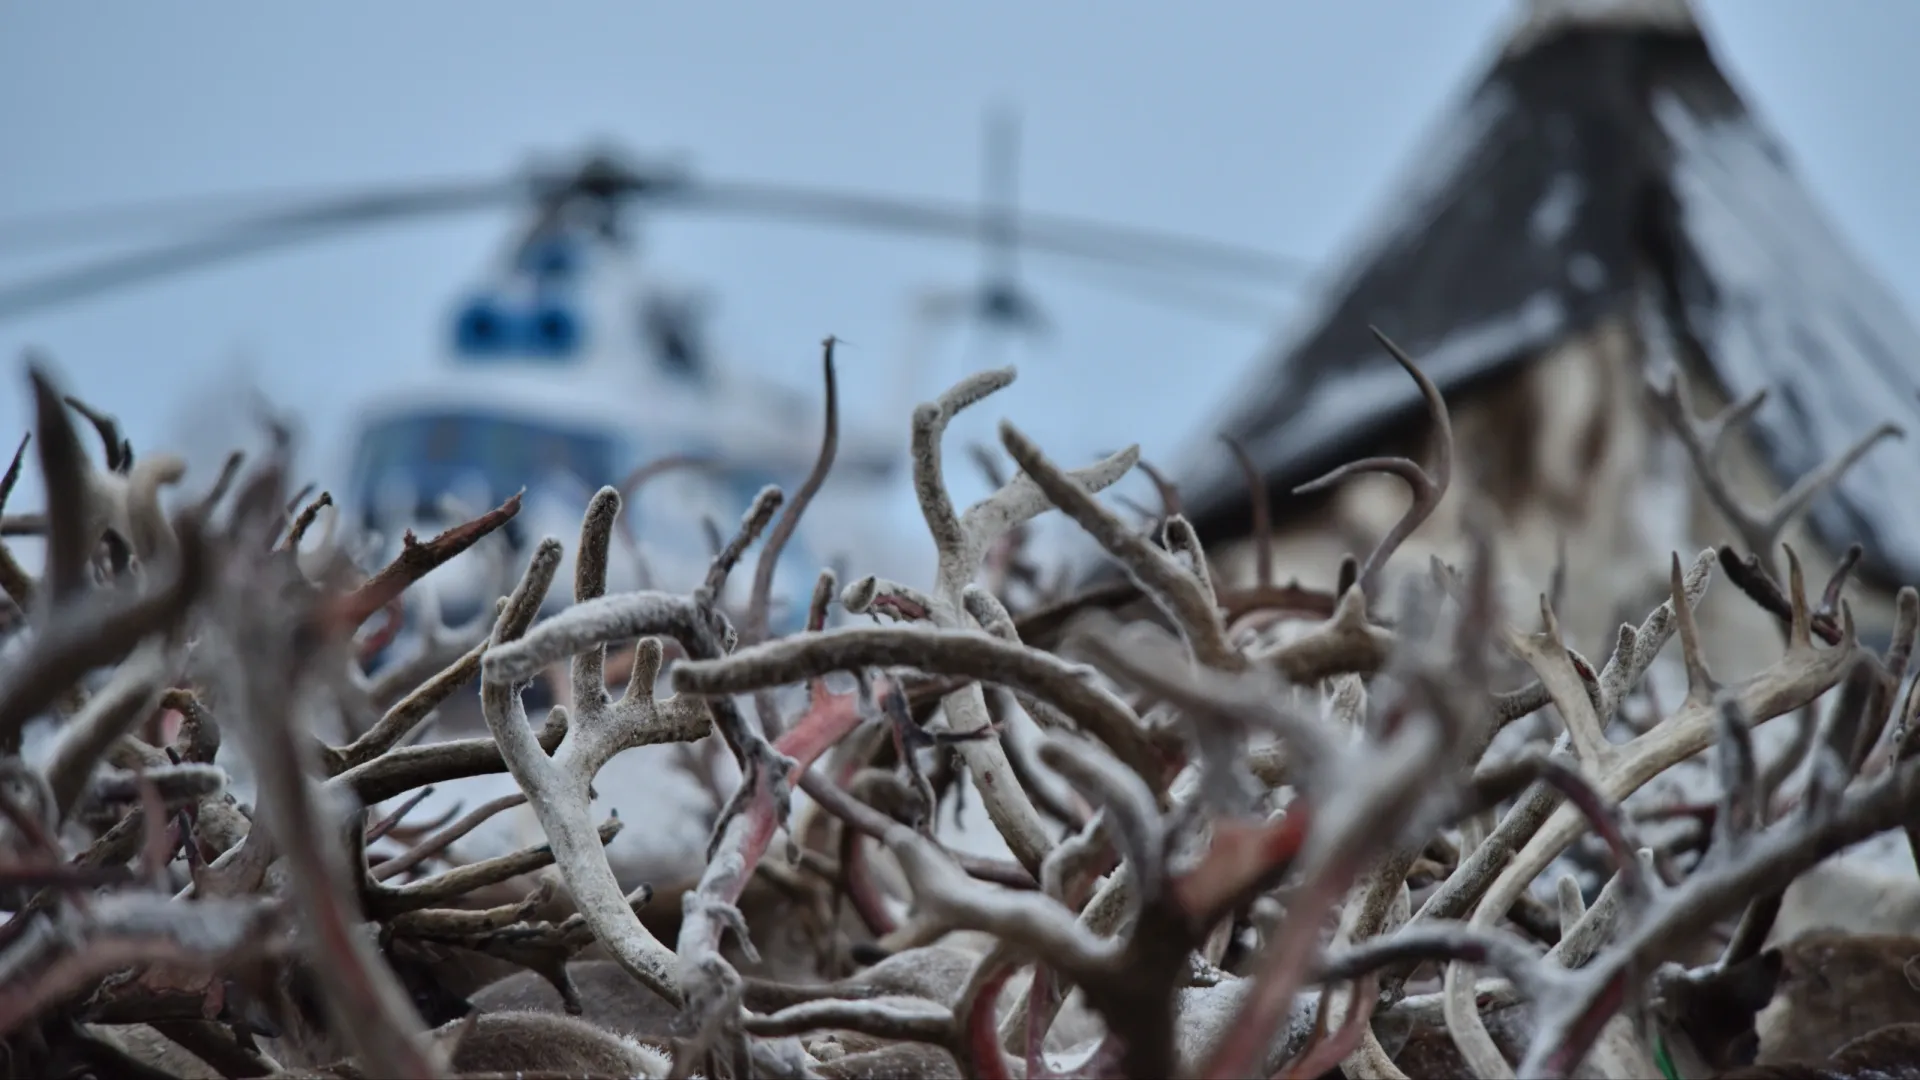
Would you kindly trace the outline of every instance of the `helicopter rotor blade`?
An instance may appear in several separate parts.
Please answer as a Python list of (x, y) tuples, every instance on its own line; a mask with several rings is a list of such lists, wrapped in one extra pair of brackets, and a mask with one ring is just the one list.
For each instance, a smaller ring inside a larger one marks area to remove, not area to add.
[[(152, 247), (0, 287), (0, 319), (256, 253), (319, 240), (346, 229), (458, 213), (567, 193), (567, 186), (550, 176), (436, 184), (372, 192), (246, 217), (209, 236)], [(745, 181), (702, 182), (688, 178), (598, 166), (600, 173), (583, 173), (574, 189), (581, 197), (631, 200), (665, 209), (766, 217), (974, 241), (991, 234), (992, 224), (978, 206)], [(1304, 263), (1232, 244), (1058, 215), (1026, 213), (1018, 218), (1019, 243), (1034, 252), (1098, 263), (1124, 264), (1188, 276), (1208, 275), (1296, 286), (1309, 274)]]
[(235, 219), (250, 216), (248, 211), (237, 209), (237, 204), (257, 206), (256, 213), (277, 205), (285, 206), (296, 201), (254, 194), (230, 197), (191, 196), (178, 199), (161, 199), (70, 214), (43, 215), (0, 221), (0, 257), (13, 258), (42, 251), (124, 240), (127, 234), (176, 231), (187, 225), (198, 228), (231, 224)]
[[(1050, 254), (1099, 262), (1131, 263), (1191, 274), (1211, 274), (1291, 286), (1303, 283), (1312, 272), (1305, 262), (1228, 243), (1062, 215), (1026, 212), (1019, 219), (1021, 246)], [(662, 194), (676, 204), (719, 212), (759, 214), (796, 219), (816, 219), (858, 228), (972, 239), (981, 234), (979, 211), (962, 204), (743, 182), (705, 182)]]
[(1285, 308), (1244, 289), (1189, 280), (1150, 269), (1097, 263), (1074, 263), (1060, 268), (1059, 275), (1073, 279), (1083, 286), (1109, 293), (1131, 297), (1169, 312), (1217, 323), (1228, 323), (1269, 329), (1284, 312)]
[(975, 318), (1010, 333), (1023, 333), (1031, 337), (1045, 337), (1053, 326), (1034, 293), (1023, 285), (1019, 272), (1019, 224), (1018, 191), (1020, 147), (1020, 119), (1010, 105), (989, 110), (985, 121), (982, 190), (983, 267), (977, 291)]
[(359, 195), (293, 210), (258, 215), (241, 221), (209, 237), (154, 246), (130, 255), (114, 256), (0, 289), (0, 320), (38, 308), (84, 298), (126, 286), (296, 244), (326, 239), (350, 227), (458, 213), (507, 203), (524, 195), (524, 185), (494, 181)]
[(81, 211), (61, 212), (0, 220), (0, 258), (14, 258), (42, 251), (123, 242), (137, 235), (223, 228), (230, 229), (312, 221), (318, 213), (349, 222), (354, 214), (381, 209), (398, 198), (417, 208), (428, 208), (432, 201), (474, 186), (449, 184), (397, 192), (382, 188), (344, 197), (338, 189), (305, 188), (275, 191), (262, 190), (156, 198)]

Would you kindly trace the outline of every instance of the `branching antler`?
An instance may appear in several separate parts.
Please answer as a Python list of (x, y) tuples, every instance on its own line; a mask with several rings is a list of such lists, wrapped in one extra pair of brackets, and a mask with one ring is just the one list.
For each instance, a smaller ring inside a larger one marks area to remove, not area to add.
[[(1410, 356), (1375, 334), (1422, 391), (1435, 444), (1432, 463), (1366, 457), (1299, 489), (1322, 490), (1364, 471), (1401, 476), (1414, 495), (1402, 519), (1322, 586), (1286, 584), (1263, 536), (1251, 588), (1220, 586), (1167, 477), (1146, 530), (1097, 497), (1139, 463), (1133, 447), (1069, 471), (1009, 424), (998, 433), (1018, 472), (962, 512), (945, 489), (943, 435), (956, 413), (1012, 383), (1010, 369), (969, 377), (912, 416), (913, 484), (938, 559), (931, 583), (821, 573), (803, 631), (774, 637), (767, 620), (773, 569), (834, 462), (840, 402), (825, 340), (826, 424), (815, 467), (790, 501), (769, 487), (730, 533), (714, 525), (708, 573), (692, 592), (607, 592), (622, 493), (602, 488), (584, 508), (570, 605), (539, 619), (563, 557), (558, 539), (533, 544), (488, 620), (450, 629), (414, 581), (487, 538), (518, 511), (517, 497), (365, 574), (345, 564), (359, 544), (326, 495), (290, 497), (291, 437), (277, 424), (268, 456), (169, 518), (156, 492), (179, 478), (176, 458), (132, 456), (114, 421), (32, 376), (49, 561), (39, 581), (0, 551), (0, 584), (27, 614), (0, 677), (0, 959), (0, 1025), (12, 1065), (121, 1064), (85, 1024), (151, 1025), (234, 1075), (316, 1068), (416, 1077), (581, 1069), (561, 1046), (609, 1014), (672, 1055), (600, 1046), (608, 1075), (859, 1075), (948, 1069), (985, 1077), (1401, 1075), (1414, 1070), (1389, 1030), (1442, 1036), (1480, 1076), (1540, 1075), (1651, 1076), (1655, 1045), (1687, 1063), (1725, 1056), (1688, 1011), (1753, 968), (1788, 880), (1838, 848), (1920, 817), (1920, 692), (1896, 703), (1920, 625), (1920, 593), (1902, 592), (1895, 641), (1882, 659), (1859, 646), (1845, 596), (1857, 548), (1814, 599), (1791, 547), (1782, 584), (1766, 563), (1787, 522), (1884, 431), (1799, 483), (1765, 516), (1721, 506), (1752, 555), (1719, 562), (1788, 641), (1777, 661), (1738, 683), (1714, 677), (1695, 616), (1716, 556), (1670, 560), (1667, 598), (1592, 664), (1561, 637), (1562, 566), (1533, 626), (1506, 626), (1496, 601), (1493, 527), (1463, 513), (1470, 560), (1393, 583), (1385, 566), (1446, 498), (1457, 452), (1445, 401)], [(699, 873), (625, 890), (607, 845), (630, 819), (592, 817), (612, 758), (666, 743), (739, 766), (731, 794), (705, 769), (713, 818)], [(525, 968), (570, 1018), (502, 1069), (473, 1069), (477, 964)], [(1697, 864), (1640, 844), (1620, 806), (1662, 773), (1718, 744), (1708, 840)], [(1046, 574), (1016, 533), (1057, 508), (1127, 573), (1127, 585), (1023, 611), (1008, 596), (1044, 596)], [(1838, 707), (1807, 741), (1808, 769), (1784, 811), (1770, 797), (1781, 769), (1756, 753), (1754, 728), (1839, 686)], [(1611, 724), (1677, 636), (1687, 695), (1640, 735), (1615, 743)], [(1676, 383), (1657, 395), (1703, 470), (1758, 399), (1698, 425)], [(1012, 858), (960, 851), (942, 830), (966, 778)], [(504, 770), (520, 790), (429, 811), (425, 787)], [(475, 683), (487, 736), (434, 741), (429, 725)], [(1559, 860), (1584, 835), (1601, 840), (1604, 886), (1592, 904)], [(542, 833), (471, 854), (464, 847), (523, 804)], [(721, 603), (731, 574), (765, 533), (738, 634)], [(530, 723), (522, 693), (565, 662), (565, 705)], [(1509, 754), (1501, 729), (1550, 704), (1562, 728)], [(59, 732), (31, 763), (14, 753), (29, 723), (51, 715)], [(362, 664), (403, 625), (421, 644), (369, 674)], [(1494, 648), (1522, 661), (1535, 681), (1496, 688)], [(1688, 969), (1692, 946), (1732, 928), (1718, 962)], [(1235, 445), (1267, 533), (1266, 482)], [(621, 693), (609, 689), (609, 650), (632, 646)], [(637, 996), (617, 1001), (587, 974), (598, 963)], [(106, 465), (89, 461), (75, 416), (100, 433)], [(878, 624), (826, 629), (834, 602)], [(1542, 873), (1556, 874), (1557, 907), (1528, 898)], [(1439, 991), (1407, 994), (1425, 963), (1442, 971)], [(1158, 609), (1151, 621), (1104, 610), (1137, 599)], [(500, 558), (503, 536), (464, 557)]]
[(1413, 496), (1411, 505), (1362, 563), (1355, 584), (1362, 593), (1378, 597), (1378, 576), (1389, 558), (1437, 508), (1450, 486), (1452, 473), (1453, 439), (1450, 416), (1439, 390), (1409, 356), (1376, 328), (1370, 328), (1378, 341), (1419, 386), (1435, 431), (1435, 461), (1431, 472), (1406, 458), (1369, 458), (1345, 464), (1322, 477), (1294, 489), (1296, 494), (1309, 494), (1330, 488), (1351, 476), (1379, 471), (1397, 476), (1406, 482)]
[[(773, 576), (783, 550), (796, 529), (802, 516), (830, 473), (838, 449), (839, 425), (838, 394), (834, 365), (835, 337), (829, 336), (822, 341), (822, 363), (825, 387), (825, 415), (821, 444), (814, 466), (772, 527), (755, 568), (743, 634), (743, 641), (750, 646), (766, 641)], [(764, 693), (755, 696), (757, 718), (769, 736), (777, 736), (781, 726), (773, 696)]]
[[(617, 752), (646, 744), (700, 738), (712, 723), (705, 704), (690, 698), (656, 702), (652, 693), (662, 657), (657, 637), (647, 637), (636, 656), (626, 693), (617, 704), (610, 703), (599, 677), (607, 643), (669, 632), (691, 651), (719, 652), (713, 614), (693, 600), (654, 594), (605, 598), (606, 554), (620, 498), (610, 487), (597, 494), (587, 516), (576, 572), (576, 605), (529, 636), (526, 631), (553, 580), (562, 553), (558, 541), (544, 539), (536, 549), (520, 585), (497, 620), (482, 667), (482, 700), (487, 723), (508, 767), (527, 796), (554, 849), (556, 861), (597, 938), (638, 980), (677, 1005), (682, 999), (674, 955), (655, 939), (633, 914), (601, 850), (590, 814), (590, 785), (595, 774)], [(577, 713), (569, 717), (569, 736), (552, 756), (537, 744), (520, 701), (519, 688), (549, 664), (572, 656)]]
[[(1117, 481), (1138, 460), (1137, 448), (1129, 448), (1087, 468), (1064, 474), (1048, 465), (1036, 471), (1037, 452), (1015, 457), (1027, 472), (958, 515), (944, 484), (942, 436), (956, 413), (1013, 382), (1011, 368), (972, 375), (935, 401), (917, 407), (913, 420), (912, 451), (914, 484), (924, 518), (937, 548), (936, 587), (928, 617), (937, 627), (961, 629), (973, 621), (966, 608), (965, 593), (979, 569), (982, 556), (1000, 536), (1049, 509), (1048, 500), (1067, 490), (1089, 497)], [(1030, 799), (1017, 783), (1002, 782), (1013, 774), (998, 737), (966, 741), (958, 747), (971, 774), (981, 780), (983, 800), (991, 820), (1028, 872), (1037, 875), (1051, 844)], [(990, 719), (979, 686), (971, 684), (941, 701), (955, 734), (972, 735), (990, 728)]]
[(1767, 509), (1757, 512), (1743, 504), (1726, 481), (1722, 467), (1729, 439), (1764, 404), (1768, 391), (1761, 389), (1734, 403), (1709, 420), (1697, 420), (1683, 379), (1677, 368), (1668, 371), (1664, 383), (1650, 387), (1651, 400), (1685, 448), (1708, 497), (1732, 527), (1751, 556), (1758, 559), (1768, 574), (1777, 578), (1776, 550), (1785, 531), (1810, 505), (1815, 497), (1834, 484), (1852, 465), (1886, 437), (1904, 438), (1904, 430), (1891, 422), (1877, 425), (1838, 457), (1798, 480)]

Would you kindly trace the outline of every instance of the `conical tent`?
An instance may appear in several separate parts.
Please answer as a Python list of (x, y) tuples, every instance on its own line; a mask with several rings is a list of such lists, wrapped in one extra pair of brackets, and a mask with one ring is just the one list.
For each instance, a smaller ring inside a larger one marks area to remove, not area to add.
[[(1411, 175), (1296, 329), (1229, 399), (1234, 403), (1176, 471), (1187, 512), (1210, 547), (1245, 537), (1251, 526), (1248, 492), (1218, 433), (1239, 439), (1264, 475), (1280, 521), (1312, 510), (1291, 489), (1356, 456), (1417, 445), (1426, 430), (1417, 391), (1369, 333), (1374, 326), (1403, 346), (1456, 404), (1608, 320), (1632, 324), (1642, 374), (1670, 355), (1733, 401), (1761, 389), (1769, 395), (1749, 425), (1754, 453), (1780, 489), (1839, 455), (1875, 424), (1892, 421), (1920, 438), (1920, 333), (1899, 303), (1852, 252), (1796, 174), (1790, 156), (1730, 82), (1683, 0), (1560, 0), (1534, 4), (1482, 78), (1449, 110), (1413, 157)], [(1907, 494), (1908, 455), (1895, 444), (1870, 452), (1812, 506), (1811, 529), (1826, 548), (1866, 545), (1865, 577), (1887, 585), (1920, 580), (1920, 505)]]

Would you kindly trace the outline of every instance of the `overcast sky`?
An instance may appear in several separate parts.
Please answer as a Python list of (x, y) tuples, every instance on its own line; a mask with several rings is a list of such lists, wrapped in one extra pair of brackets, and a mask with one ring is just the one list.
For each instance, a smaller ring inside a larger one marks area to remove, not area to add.
[[(532, 5), (485, 0), (263, 5), (204, 1), (188, 5), (15, 3), (0, 6), (0, 221), (171, 196), (489, 176), (605, 138), (638, 153), (671, 153), (711, 175), (964, 199), (977, 190), (980, 112), (992, 100), (1016, 101), (1026, 116), (1021, 196), (1026, 205), (1240, 242), (1316, 262), (1332, 256), (1387, 201), (1417, 137), (1482, 69), (1515, 0), (1181, 3), (976, 0), (950, 6), (869, 2)], [(397, 373), (425, 369), (444, 332), (447, 309), (515, 221), (503, 212), (331, 241), (0, 324), (0, 356), (44, 347), (73, 388), (126, 419), (137, 446), (194, 438), (215, 446), (241, 434), (233, 410), (190, 406), (243, 373), (307, 419), (318, 454), (334, 455), (354, 401)], [(1778, 132), (1850, 240), (1908, 304), (1920, 303), (1920, 154), (1908, 115), (1919, 93), (1920, 4), (1859, 1), (1721, 0), (1701, 5), (1722, 59)], [(912, 289), (964, 282), (975, 263), (965, 247), (810, 230), (709, 222), (673, 215), (648, 228), (646, 256), (662, 273), (718, 291), (717, 340), (737, 363), (807, 386), (821, 335), (839, 333), (853, 409), (904, 432), (904, 417), (872, 416)], [(1284, 292), (1269, 292), (1263, 316), (1235, 321), (1188, 317), (1094, 288), (1052, 264), (1033, 263), (1031, 281), (1062, 329), (1047, 349), (1017, 356), (1023, 379), (992, 405), (1068, 459), (1135, 440), (1162, 461), (1193, 440), (1292, 310)], [(28, 422), (18, 372), (0, 382), (0, 427)], [(0, 282), (86, 252), (0, 261)]]

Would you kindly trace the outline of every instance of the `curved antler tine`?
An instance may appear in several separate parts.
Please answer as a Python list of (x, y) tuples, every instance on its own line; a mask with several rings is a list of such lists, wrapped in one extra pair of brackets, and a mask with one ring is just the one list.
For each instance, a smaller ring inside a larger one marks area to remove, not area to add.
[(1295, 494), (1307, 494), (1322, 490), (1360, 473), (1381, 472), (1395, 474), (1408, 484), (1413, 498), (1407, 510), (1367, 556), (1358, 574), (1357, 583), (1369, 596), (1379, 595), (1376, 578), (1392, 554), (1431, 516), (1450, 488), (1453, 469), (1453, 433), (1448, 409), (1438, 388), (1410, 357), (1377, 328), (1371, 328), (1374, 336), (1419, 386), (1434, 428), (1437, 443), (1431, 470), (1407, 458), (1369, 458), (1345, 464), (1312, 481), (1295, 488)]

